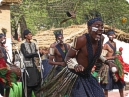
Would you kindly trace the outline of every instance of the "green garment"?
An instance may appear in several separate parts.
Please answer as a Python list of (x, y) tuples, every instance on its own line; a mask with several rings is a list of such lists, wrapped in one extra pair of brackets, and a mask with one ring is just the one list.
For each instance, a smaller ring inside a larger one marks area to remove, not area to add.
[[(12, 88), (10, 88), (10, 92), (9, 97), (22, 97), (22, 83), (21, 82), (17, 82), (17, 84), (12, 83)], [(32, 97), (35, 97), (34, 92), (32, 92)]]
[(94, 77), (97, 77), (98, 73), (94, 71), (92, 74)]

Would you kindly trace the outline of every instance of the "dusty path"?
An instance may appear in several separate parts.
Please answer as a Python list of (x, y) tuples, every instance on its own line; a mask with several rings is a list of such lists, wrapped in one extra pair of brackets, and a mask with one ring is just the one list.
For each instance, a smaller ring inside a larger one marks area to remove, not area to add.
[[(110, 91), (109, 93), (109, 97), (120, 97), (119, 92), (117, 91)], [(125, 97), (126, 97), (127, 94), (129, 94), (129, 89), (128, 91), (124, 91), (124, 93)], [(129, 97), (129, 96), (128, 95), (128, 97)]]

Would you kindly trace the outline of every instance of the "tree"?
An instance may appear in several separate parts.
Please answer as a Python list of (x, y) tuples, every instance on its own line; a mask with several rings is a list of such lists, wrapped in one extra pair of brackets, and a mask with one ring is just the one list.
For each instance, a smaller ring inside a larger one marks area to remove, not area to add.
[[(12, 22), (11, 20), (12, 26), (12, 28), (15, 29), (19, 26), (17, 26), (18, 23), (22, 23), (24, 18), (25, 20), (23, 24), (28, 26), (25, 26), (32, 31), (34, 35), (38, 30), (48, 29), (52, 27), (66, 27), (72, 24), (81, 24), (86, 23), (86, 21), (90, 18), (87, 18), (87, 16), (90, 17), (97, 12), (103, 19), (105, 24), (107, 24), (123, 30), (128, 33), (129, 29), (128, 24), (129, 26), (128, 16), (129, 18), (129, 12), (128, 7), (129, 9), (129, 5), (126, 1), (120, 0), (30, 0), (23, 0), (22, 4), (16, 5), (11, 5), (11, 16)], [(70, 19), (61, 25), (60, 24), (61, 21), (68, 18), (66, 14), (67, 11), (71, 11), (69, 10), (75, 11), (76, 14), (76, 18), (72, 19)], [(127, 22), (123, 23), (122, 24), (122, 19), (123, 17), (127, 18)]]

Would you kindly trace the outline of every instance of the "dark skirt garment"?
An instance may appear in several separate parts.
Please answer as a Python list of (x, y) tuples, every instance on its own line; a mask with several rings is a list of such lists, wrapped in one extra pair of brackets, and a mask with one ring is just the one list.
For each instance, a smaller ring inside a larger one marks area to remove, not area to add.
[(125, 83), (120, 80), (119, 79), (116, 83), (113, 79), (112, 73), (109, 69), (108, 74), (108, 84), (104, 84), (100, 83), (101, 87), (106, 90), (119, 89), (123, 89), (125, 85)]
[(90, 74), (88, 77), (84, 77), (78, 76), (78, 77), (72, 89), (71, 93), (71, 97), (105, 97), (103, 91), (96, 78), (94, 77)]
[(67, 69), (67, 67), (64, 68), (64, 69), (55, 76), (53, 76), (53, 71), (57, 68), (53, 68), (53, 69), (50, 73), (46, 78), (44, 81), (44, 83), (40, 90), (39, 90), (42, 95), (42, 97), (104, 97), (104, 95), (103, 91), (96, 78), (94, 77), (90, 74), (87, 76), (86, 77), (82, 76), (79, 75), (74, 73)]

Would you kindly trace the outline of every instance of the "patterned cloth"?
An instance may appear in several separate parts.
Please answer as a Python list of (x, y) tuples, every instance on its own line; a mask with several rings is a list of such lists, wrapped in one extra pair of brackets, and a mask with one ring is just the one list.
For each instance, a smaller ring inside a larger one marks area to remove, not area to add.
[(100, 77), (100, 82), (103, 84), (107, 84), (108, 82), (108, 74), (109, 66), (105, 64), (103, 64), (103, 65), (100, 69), (98, 73), (98, 76), (96, 77)]
[[(108, 65), (104, 64), (103, 65), (100, 70), (98, 76), (99, 78), (100, 76), (100, 84), (103, 89), (108, 90), (116, 89), (120, 89), (124, 88), (125, 84), (123, 80), (121, 80), (121, 78), (119, 74), (117, 73), (112, 73)], [(118, 66), (117, 64), (118, 69), (120, 70)], [(113, 61), (115, 60), (111, 60), (109, 61)], [(117, 63), (118, 65), (118, 62)]]
[(5, 61), (4, 58), (0, 58), (0, 83), (1, 81), (4, 85), (11, 86), (12, 86), (12, 82), (16, 83), (17, 79), (17, 77), (15, 73), (10, 71), (10, 70), (7, 69), (7, 66)]
[(112, 74), (112, 73), (108, 68), (108, 82), (109, 83), (105, 84), (100, 83), (101, 87), (106, 90), (119, 89), (123, 89), (125, 85), (125, 83), (124, 83), (120, 80), (119, 79), (116, 83), (114, 80)]

